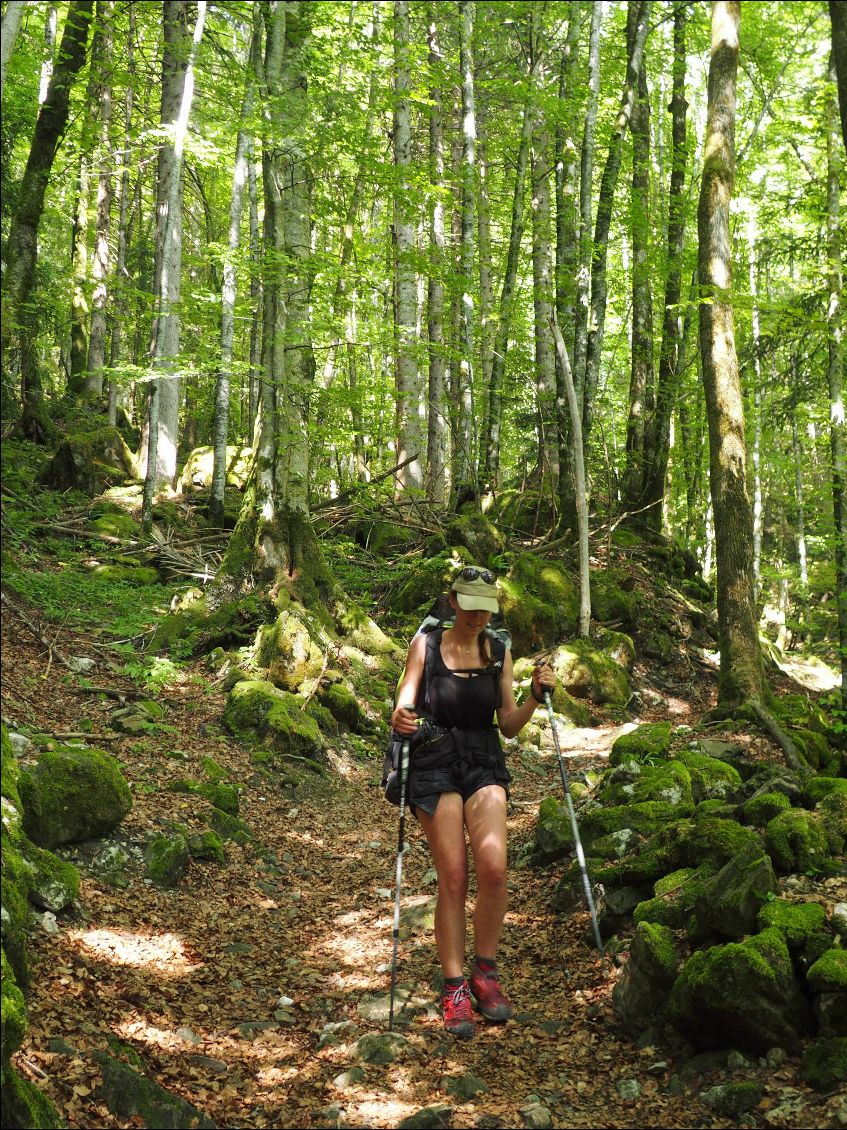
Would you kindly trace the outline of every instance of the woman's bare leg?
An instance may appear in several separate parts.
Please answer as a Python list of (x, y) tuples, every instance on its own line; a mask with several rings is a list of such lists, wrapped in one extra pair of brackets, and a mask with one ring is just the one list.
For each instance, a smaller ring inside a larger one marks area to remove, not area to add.
[(464, 817), (473, 854), (478, 891), (473, 919), (475, 950), (479, 956), (494, 959), (496, 955), (507, 907), (506, 869), (507, 857), (506, 793), (501, 785), (488, 785), (471, 795), (464, 807)]
[(416, 814), (428, 841), (438, 879), (438, 891), (435, 915), (435, 936), (438, 955), (445, 978), (463, 977), (465, 958), (466, 918), (466, 901), (468, 885), (468, 870), (462, 798), (459, 793), (446, 793), (441, 795), (435, 814), (431, 816), (419, 809)]

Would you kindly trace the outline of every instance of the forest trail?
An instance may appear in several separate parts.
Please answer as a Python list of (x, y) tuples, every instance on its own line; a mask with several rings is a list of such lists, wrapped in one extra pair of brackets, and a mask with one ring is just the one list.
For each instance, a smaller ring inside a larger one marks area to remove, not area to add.
[[(139, 1127), (138, 1117), (117, 1118), (103, 1101), (98, 1051), (118, 1055), (204, 1112), (218, 1127), (394, 1127), (423, 1108), (434, 1108), (427, 1126), (728, 1127), (697, 1096), (728, 1073), (707, 1060), (694, 1073), (666, 1047), (636, 1046), (616, 1029), (610, 994), (620, 968), (591, 949), (588, 914), (582, 908), (564, 919), (549, 910), (557, 872), (511, 866), (509, 913), (499, 958), (517, 1015), (506, 1027), (481, 1026), (475, 1039), (461, 1043), (445, 1037), (437, 1011), (436, 957), (426, 917), (435, 891), (428, 853), (415, 820), (409, 819), (403, 883), (404, 925), (399, 967), (400, 998), (409, 1001), (396, 1028), (410, 1042), (404, 1059), (388, 1064), (362, 1064), (353, 1057), (358, 1038), (386, 1030), (398, 812), (384, 801), (378, 786), (380, 755), (367, 762), (339, 756), (336, 774), (291, 800), (250, 763), (250, 753), (219, 728), (224, 697), (201, 665), (160, 697), (165, 724), (140, 739), (115, 735), (106, 724), (115, 702), (79, 694), (5, 618), (4, 641), (4, 717), (59, 735), (88, 729), (119, 757), (136, 796), (117, 838), (136, 860), (134, 880), (125, 891), (98, 884), (86, 873), (87, 845), (72, 853), (84, 871), (80, 912), (33, 933), (29, 1032), (16, 1062), (53, 1100), (70, 1127)], [(142, 880), (141, 849), (151, 834), (177, 822), (201, 826), (203, 800), (168, 790), (174, 779), (197, 774), (203, 756), (213, 756), (243, 788), (240, 813), (256, 837), (255, 845), (226, 844), (227, 866), (194, 862), (177, 891), (161, 891)], [(543, 740), (538, 754), (512, 754), (511, 858), (532, 838), (537, 800), (561, 789), (546, 720), (539, 711)], [(790, 1087), (796, 1063), (754, 1067), (767, 1093), (750, 1126), (830, 1126), (825, 1098)], [(571, 775), (601, 768), (619, 728), (611, 725), (561, 734)], [(101, 671), (94, 684), (131, 688), (126, 678)], [(681, 700), (673, 700), (674, 719), (683, 723)], [(87, 655), (80, 637), (69, 652)]]

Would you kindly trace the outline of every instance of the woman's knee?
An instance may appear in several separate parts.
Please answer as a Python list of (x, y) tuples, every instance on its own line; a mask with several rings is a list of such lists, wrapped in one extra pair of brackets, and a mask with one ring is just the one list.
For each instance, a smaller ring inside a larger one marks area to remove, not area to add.
[(446, 864), (443, 862), (437, 869), (439, 894), (451, 899), (464, 900), (467, 894), (468, 886), (468, 874), (466, 862)]
[(481, 891), (498, 893), (506, 888), (507, 871), (506, 858), (499, 853), (484, 855), (476, 861), (475, 871), (478, 886)]

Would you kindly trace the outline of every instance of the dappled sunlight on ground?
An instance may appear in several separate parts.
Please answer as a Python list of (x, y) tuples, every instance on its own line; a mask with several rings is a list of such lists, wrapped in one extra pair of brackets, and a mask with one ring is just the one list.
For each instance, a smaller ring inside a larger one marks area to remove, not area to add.
[(152, 935), (109, 929), (71, 930), (66, 933), (66, 939), (97, 959), (116, 965), (123, 965), (154, 970), (157, 974), (169, 977), (182, 977), (203, 966), (203, 962), (190, 958), (181, 937), (170, 933)]
[(818, 691), (826, 691), (833, 690), (841, 685), (841, 675), (817, 657), (799, 658), (786, 657), (777, 663), (782, 672), (808, 689)]

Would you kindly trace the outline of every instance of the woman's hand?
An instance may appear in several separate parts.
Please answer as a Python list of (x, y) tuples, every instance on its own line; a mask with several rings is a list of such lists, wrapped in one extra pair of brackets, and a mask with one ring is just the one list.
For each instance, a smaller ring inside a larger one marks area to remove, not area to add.
[(417, 732), (417, 720), (416, 711), (413, 706), (409, 706), (402, 705), (396, 707), (391, 716), (390, 723), (393, 730), (398, 733), (405, 736), (410, 736)]
[(555, 674), (550, 666), (546, 661), (543, 661), (534, 668), (531, 685), (533, 696), (540, 703), (545, 701), (545, 692), (552, 693), (556, 685), (556, 679)]

